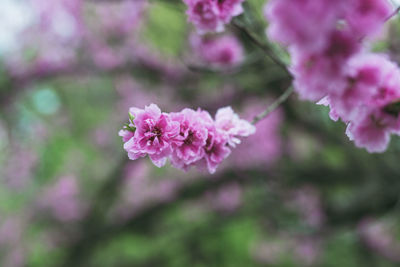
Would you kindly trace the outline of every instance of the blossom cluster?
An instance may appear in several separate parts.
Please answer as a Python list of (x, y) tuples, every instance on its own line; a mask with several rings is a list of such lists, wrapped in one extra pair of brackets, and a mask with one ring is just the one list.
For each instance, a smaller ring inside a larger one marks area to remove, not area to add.
[[(14, 31), (9, 33), (18, 41), (4, 53), (4, 62), (5, 66), (12, 76), (21, 79), (29, 79), (33, 76), (48, 76), (66, 72), (74, 72), (78, 68), (89, 65), (101, 69), (108, 70), (120, 68), (139, 61), (144, 64), (155, 63), (155, 57), (159, 62), (159, 56), (148, 47), (138, 41), (138, 33), (145, 21), (148, 4), (147, 0), (109, 2), (97, 3), (92, 1), (72, 0), (58, 0), (54, 1), (40, 0), (30, 0), (26, 1), (15, 1), (25, 8), (20, 11), (26, 22)], [(28, 57), (24, 51), (31, 51)], [(160, 72), (164, 73), (164, 68)], [(81, 57), (82, 52), (85, 56)]]
[(224, 29), (224, 25), (230, 22), (233, 17), (241, 14), (243, 11), (242, 2), (245, 0), (183, 0), (188, 8), (187, 10), (188, 20), (194, 24), (200, 34), (203, 34), (209, 32), (222, 32)]
[(243, 61), (244, 57), (244, 53), (242, 45), (238, 39), (233, 35), (226, 34), (219, 36), (212, 36), (208, 35), (200, 36), (196, 34), (190, 35), (190, 41), (192, 49), (195, 55), (198, 59), (211, 67), (218, 69), (227, 69), (238, 66)]
[(384, 55), (369, 52), (363, 42), (367, 38), (376, 36), (392, 12), (391, 6), (387, 0), (339, 0), (335, 1), (325, 0), (271, 0), (266, 6), (266, 16), (270, 23), (268, 34), (271, 39), (287, 46), (292, 56), (292, 63), (290, 70), (294, 78), (294, 86), (301, 98), (331, 106), (331, 118), (335, 120), (340, 119), (348, 125), (346, 132), (350, 139), (355, 142), (356, 146), (365, 148), (370, 152), (383, 152), (387, 147), (392, 133), (400, 134), (399, 110), (396, 105), (400, 98), (400, 69)]
[(152, 104), (142, 109), (134, 107), (130, 108), (130, 120), (119, 133), (124, 142), (124, 149), (127, 151), (129, 159), (134, 160), (148, 155), (154, 164), (159, 167), (164, 166), (169, 158), (173, 166), (180, 169), (187, 170), (192, 166), (196, 166), (200, 168), (207, 168), (210, 173), (214, 173), (221, 162), (228, 157), (231, 152), (230, 147), (234, 147), (241, 142), (239, 137), (247, 137), (255, 132), (255, 127), (247, 121), (239, 118), (230, 107), (225, 107), (218, 110), (214, 120), (208, 112), (200, 109), (196, 110), (186, 108), (179, 112), (169, 113), (162, 112), (157, 105)]

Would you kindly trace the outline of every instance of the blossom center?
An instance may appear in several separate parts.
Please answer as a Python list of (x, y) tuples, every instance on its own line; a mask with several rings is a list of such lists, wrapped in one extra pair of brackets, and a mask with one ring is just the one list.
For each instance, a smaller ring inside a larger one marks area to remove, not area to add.
[(192, 131), (189, 131), (187, 138), (184, 140), (184, 144), (187, 145), (189, 145), (193, 143), (194, 139), (194, 135)]
[(152, 136), (150, 138), (151, 142), (152, 140), (153, 142), (156, 137), (159, 138), (162, 136), (162, 132), (161, 129), (157, 128), (159, 127), (154, 127), (151, 132), (152, 134)]

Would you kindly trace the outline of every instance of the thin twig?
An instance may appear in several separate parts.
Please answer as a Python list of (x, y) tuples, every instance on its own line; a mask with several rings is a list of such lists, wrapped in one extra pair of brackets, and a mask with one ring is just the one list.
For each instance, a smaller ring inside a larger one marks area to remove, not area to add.
[(286, 101), (293, 92), (294, 90), (292, 86), (291, 86), (287, 88), (283, 94), (270, 105), (262, 112), (253, 118), (252, 124), (256, 124), (257, 123), (261, 120), (265, 118), (272, 112), (278, 108), (282, 103)]
[(396, 8), (393, 13), (388, 16), (385, 20), (385, 22), (386, 22), (395, 16), (400, 12), (400, 6)]
[[(291, 81), (293, 77), (285, 63), (280, 60), (278, 56), (276, 56), (272, 49), (268, 44), (261, 41), (251, 32), (246, 28), (233, 21), (232, 24), (234, 26), (247, 36), (253, 43), (257, 46), (276, 64), (287, 74)], [(257, 123), (268, 116), (272, 112), (278, 108), (281, 104), (287, 100), (294, 90), (292, 86), (289, 86), (281, 96), (277, 99), (270, 105), (261, 113), (254, 117), (252, 124), (256, 124)]]
[(280, 60), (275, 54), (272, 49), (269, 45), (260, 41), (258, 37), (256, 36), (245, 27), (233, 21), (232, 25), (238, 29), (245, 35), (257, 46), (276, 64), (292, 79), (292, 75), (288, 69), (285, 63)]

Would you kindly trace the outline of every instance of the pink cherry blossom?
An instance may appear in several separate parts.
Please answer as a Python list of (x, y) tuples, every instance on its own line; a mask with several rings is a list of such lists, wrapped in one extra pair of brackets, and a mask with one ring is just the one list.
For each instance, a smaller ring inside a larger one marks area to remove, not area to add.
[(188, 7), (187, 13), (189, 21), (193, 23), (197, 29), (198, 33), (215, 32), (220, 32), (224, 30), (223, 22), (219, 19), (218, 14), (218, 10), (213, 0), (184, 0), (184, 1)]
[(367, 106), (371, 108), (380, 108), (386, 105), (400, 97), (400, 69), (384, 55), (367, 53), (356, 56), (351, 59), (347, 68), (347, 84), (344, 92), (334, 92), (330, 97), (331, 104), (335, 109), (337, 114), (345, 121), (352, 120), (357, 117), (358, 107)]
[(203, 146), (204, 156), (200, 161), (196, 162), (196, 166), (200, 169), (207, 169), (211, 174), (215, 173), (218, 166), (230, 155), (231, 151), (228, 146), (228, 139), (226, 135), (221, 132), (217, 130), (215, 122), (211, 116), (207, 111), (198, 110), (199, 114), (204, 126), (207, 130), (207, 137), (205, 145)]
[(218, 110), (215, 121), (208, 112), (200, 109), (196, 111), (188, 108), (176, 113), (163, 113), (154, 103), (144, 109), (130, 108), (130, 121), (119, 133), (123, 140), (125, 149), (128, 153), (128, 157), (132, 160), (148, 155), (156, 166), (162, 167), (169, 158), (173, 166), (180, 169), (187, 170), (192, 166), (196, 166), (201, 169), (207, 169), (210, 173), (214, 173), (223, 160), (228, 157), (231, 152), (229, 145), (234, 146), (240, 142), (239, 137), (247, 137), (255, 132), (255, 127), (248, 122), (239, 118), (229, 106)]
[(134, 117), (133, 123), (136, 128), (134, 136), (125, 143), (124, 147), (128, 154), (129, 158), (133, 160), (148, 155), (155, 165), (160, 167), (165, 165), (168, 156), (173, 152), (171, 147), (172, 143), (179, 134), (179, 123), (171, 120), (169, 115), (161, 112), (157, 105), (152, 104), (144, 108), (146, 109), (131, 108), (130, 112)]
[(217, 5), (220, 19), (226, 24), (230, 22), (232, 18), (232, 17), (237, 16), (243, 13), (243, 9), (242, 4), (245, 0), (214, 0), (214, 1)]
[(391, 133), (398, 134), (400, 129), (398, 114), (392, 112), (387, 110), (387, 106), (393, 103), (397, 103), (400, 98), (400, 69), (384, 55), (374, 54), (362, 54), (352, 59), (348, 65), (347, 76), (348, 83), (344, 92), (330, 95), (328, 101), (332, 111), (344, 121), (349, 123), (347, 129), (347, 134), (352, 141), (354, 141), (357, 147), (364, 147), (370, 152), (382, 152), (386, 149), (389, 142)]
[(331, 120), (336, 121), (340, 120), (339, 119), (339, 116), (337, 112), (334, 107), (333, 108), (330, 102), (330, 98), (331, 97), (327, 96), (323, 98), (318, 102), (317, 101), (317, 105), (321, 105), (326, 106), (330, 108), (329, 116)]
[(208, 129), (208, 135), (204, 149), (205, 154), (204, 159), (205, 157), (205, 163), (208, 170), (211, 174), (215, 173), (217, 168), (223, 161), (225, 159), (230, 155), (231, 151), (228, 147), (227, 144), (228, 141), (226, 136), (218, 131), (214, 128), (210, 128), (212, 129)]
[(390, 61), (384, 55), (368, 53), (366, 49), (362, 47), (363, 40), (367, 37), (374, 37), (379, 31), (391, 13), (391, 8), (387, 0), (355, 0), (351, 1), (305, 0), (270, 0), (266, 6), (266, 16), (269, 20), (270, 26), (268, 32), (270, 38), (288, 46), (292, 59), (290, 70), (294, 78), (294, 86), (301, 99), (311, 100), (330, 107), (330, 117), (334, 120), (340, 119), (348, 124), (347, 131), (349, 138), (355, 142), (356, 146), (365, 148), (370, 152), (383, 152), (387, 147), (392, 133), (399, 134), (399, 116), (397, 108), (388, 111), (388, 106), (398, 104), (400, 97), (400, 70), (398, 66)]
[(345, 15), (345, 19), (352, 31), (358, 36), (373, 35), (379, 32), (386, 19), (390, 16), (392, 8), (389, 1), (381, 0), (353, 0), (346, 3)]
[(340, 0), (336, 1), (320, 0), (271, 0), (266, 6), (266, 16), (269, 21), (268, 33), (270, 38), (283, 44), (289, 46), (292, 57), (292, 62), (291, 70), (295, 78), (294, 85), (301, 98), (316, 102), (333, 91), (341, 92), (346, 84), (344, 74), (348, 61), (361, 50), (360, 42), (362, 38), (375, 32), (381, 28), (390, 11), (388, 3), (384, 0), (356, 0), (348, 2)]
[(346, 77), (343, 75), (346, 69), (345, 67), (350, 58), (360, 50), (360, 46), (358, 40), (353, 38), (349, 32), (341, 31), (334, 31), (329, 37), (329, 39), (324, 48), (321, 52), (313, 54), (308, 54), (301, 50), (297, 49), (292, 49), (293, 63), (291, 70), (295, 78), (294, 85), (301, 98), (313, 101), (317, 101), (334, 91), (341, 92), (344, 88), (346, 84)]
[(268, 35), (272, 40), (277, 41), (288, 46), (295, 46), (308, 52), (313, 51), (317, 51), (324, 47), (327, 41), (326, 36), (333, 30), (336, 19), (337, 6), (340, 1), (320, 0), (270, 0), (266, 6), (264, 13), (269, 22)]
[(171, 119), (179, 123), (180, 125), (180, 132), (178, 138), (179, 142), (175, 142), (173, 146), (174, 150), (171, 156), (172, 165), (176, 167), (176, 168), (187, 169), (190, 165), (199, 160), (204, 156), (204, 152), (203, 147), (205, 146), (207, 138), (207, 130), (199, 114), (200, 111), (196, 111), (187, 108), (178, 113), (171, 113)]
[(233, 109), (230, 107), (225, 107), (219, 109), (216, 114), (215, 120), (215, 124), (218, 130), (222, 132), (227, 135), (228, 139), (228, 144), (233, 147), (240, 143), (240, 139), (237, 137), (246, 137), (255, 133), (256, 129), (250, 122), (246, 120), (240, 119), (238, 115), (234, 113)]
[[(122, 129), (119, 131), (119, 135), (120, 137), (121, 135), (123, 142), (127, 142), (134, 136), (134, 132), (130, 131), (126, 129)], [(131, 127), (134, 127), (132, 126), (134, 125), (130, 124)]]
[(184, 2), (188, 7), (187, 12), (188, 20), (194, 24), (200, 34), (203, 34), (207, 32), (222, 32), (224, 29), (224, 25), (230, 22), (233, 17), (238, 15), (242, 13), (243, 9), (241, 5), (244, 0), (184, 0)]
[(399, 121), (397, 117), (379, 110), (369, 111), (366, 107), (361, 113), (360, 111), (357, 120), (351, 121), (348, 125), (346, 132), (350, 140), (354, 141), (355, 145), (358, 147), (367, 149), (368, 152), (373, 153), (377, 153), (382, 152), (386, 150), (390, 140), (391, 133), (398, 133), (400, 128)]

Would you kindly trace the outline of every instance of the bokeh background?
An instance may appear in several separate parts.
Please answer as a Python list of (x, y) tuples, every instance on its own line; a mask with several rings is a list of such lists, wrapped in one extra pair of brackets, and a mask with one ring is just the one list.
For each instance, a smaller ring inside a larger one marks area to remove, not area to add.
[[(178, 111), (185, 107), (205, 109), (213, 113), (220, 107), (231, 105), (243, 117), (249, 119), (266, 108), (288, 85), (287, 75), (262, 52), (236, 24), (244, 25), (249, 32), (267, 44), (265, 29), (267, 25), (262, 13), (263, 0), (246, 0), (245, 14), (238, 17), (225, 33), (207, 38), (227, 38), (221, 45), (212, 46), (203, 54), (195, 30), (187, 22), (184, 3), (172, 0), (0, 0), (0, 267), (33, 266), (228, 266), (374, 266), (400, 266), (400, 139), (394, 138), (385, 154), (370, 154), (354, 147), (344, 134), (345, 125), (330, 121), (327, 108), (302, 101), (294, 95), (278, 109), (257, 125), (257, 133), (243, 142), (213, 175), (195, 170), (184, 172), (168, 166), (158, 169), (146, 158), (129, 162), (117, 132), (127, 120), (129, 107), (156, 103), (165, 111)], [(387, 51), (394, 60), (400, 61), (400, 20), (396, 18), (389, 22), (383, 35), (373, 45), (376, 51)], [(276, 55), (286, 62), (290, 60), (282, 47), (271, 44)], [(206, 57), (208, 53), (223, 53), (217, 62)]]

